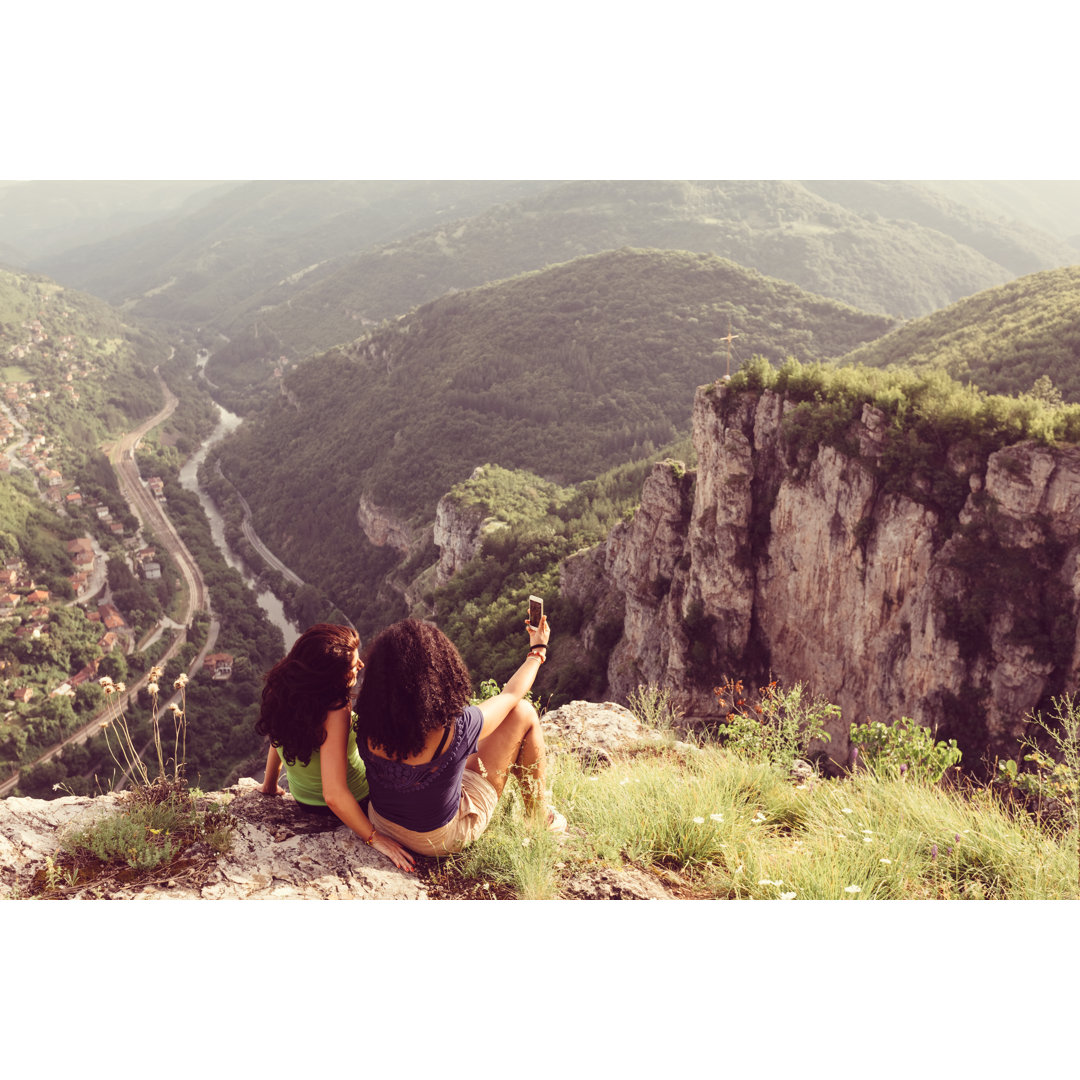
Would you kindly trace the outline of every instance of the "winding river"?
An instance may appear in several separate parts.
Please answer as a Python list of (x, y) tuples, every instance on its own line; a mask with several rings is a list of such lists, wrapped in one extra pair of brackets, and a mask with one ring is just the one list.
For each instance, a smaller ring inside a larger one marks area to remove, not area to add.
[(218, 405), (220, 419), (218, 425), (196, 454), (192, 456), (179, 472), (181, 486), (197, 495), (209, 520), (213, 540), (222, 552), (227, 564), (237, 570), (255, 594), (257, 603), (266, 613), (273, 624), (283, 632), (285, 648), (289, 649), (300, 633), (299, 628), (286, 617), (282, 602), (274, 593), (259, 584), (246, 565), (229, 547), (225, 539), (223, 519), (210, 498), (198, 484), (197, 473), (210, 448), (238, 427), (243, 418)]

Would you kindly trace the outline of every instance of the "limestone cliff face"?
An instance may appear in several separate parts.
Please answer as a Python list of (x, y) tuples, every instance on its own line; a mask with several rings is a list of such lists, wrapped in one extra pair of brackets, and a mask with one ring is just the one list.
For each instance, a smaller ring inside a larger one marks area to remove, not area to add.
[[(479, 554), (485, 536), (496, 529), (507, 528), (506, 524), (487, 516), (483, 508), (473, 504), (464, 504), (451, 495), (445, 495), (438, 501), (434, 526), (434, 543), (439, 549), (440, 555), (436, 573), (438, 585), (445, 584), (454, 573)], [(472, 475), (476, 478), (477, 469)]]
[(414, 541), (412, 530), (404, 523), (400, 521), (389, 511), (375, 505), (365, 496), (361, 496), (357, 510), (357, 520), (368, 541), (378, 547), (390, 545), (404, 554), (408, 554)]
[(848, 453), (825, 444), (797, 450), (783, 421), (793, 404), (771, 392), (735, 394), (723, 387), (699, 389), (693, 406), (697, 472), (682, 477), (670, 462), (654, 466), (634, 520), (615, 529), (605, 544), (566, 562), (560, 591), (592, 614), (583, 631), (586, 639), (611, 612), (623, 611), (622, 633), (608, 657), (608, 694), (621, 701), (642, 681), (669, 687), (687, 713), (708, 716), (718, 711), (712, 688), (724, 677), (803, 683), (842, 707), (828, 750), (839, 761), (846, 755), (849, 723), (910, 717), (936, 729), (939, 738), (956, 738), (971, 765), (986, 753), (1011, 753), (1029, 710), (1046, 705), (1050, 695), (1076, 688), (1080, 653), (1080, 450), (1018, 443), (981, 459), (965, 444), (948, 447), (946, 467), (962, 508), (951, 516), (927, 497), (929, 478), (913, 475), (898, 482), (876, 466), (888, 440), (884, 417), (868, 405), (847, 433)]

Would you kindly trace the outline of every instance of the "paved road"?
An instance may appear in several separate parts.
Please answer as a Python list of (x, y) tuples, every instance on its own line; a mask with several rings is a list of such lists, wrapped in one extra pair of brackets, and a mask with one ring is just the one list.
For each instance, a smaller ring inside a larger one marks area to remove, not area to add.
[[(186, 641), (187, 628), (196, 612), (209, 610), (208, 592), (200, 570), (158, 501), (140, 480), (133, 457), (134, 449), (144, 434), (170, 417), (179, 401), (161, 380), (165, 404), (157, 414), (113, 443), (102, 446), (117, 474), (121, 490), (143, 529), (151, 531), (179, 566), (188, 588), (188, 604), (182, 620), (185, 625), (176, 635), (158, 663), (162, 665), (173, 657)], [(116, 705), (110, 704), (74, 733), (30, 764), (36, 765), (49, 761), (69, 745), (84, 742), (97, 731)], [(189, 669), (189, 676), (198, 671), (205, 657), (215, 646), (219, 630), (218, 620), (212, 617), (206, 642)], [(19, 772), (0, 783), (0, 797), (6, 797), (18, 784)], [(135, 699), (138, 692), (148, 682), (144, 674), (127, 692), (125, 708)], [(160, 707), (167, 708), (167, 700)]]

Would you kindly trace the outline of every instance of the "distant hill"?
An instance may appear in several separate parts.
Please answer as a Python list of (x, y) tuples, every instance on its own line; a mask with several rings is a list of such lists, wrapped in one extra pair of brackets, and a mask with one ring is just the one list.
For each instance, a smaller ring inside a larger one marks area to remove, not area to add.
[(46, 431), (62, 433), (64, 442), (85, 450), (97, 444), (105, 434), (125, 428), (129, 422), (152, 414), (161, 404), (161, 390), (151, 368), (169, 355), (167, 347), (151, 333), (127, 323), (102, 300), (64, 287), (43, 276), (0, 271), (0, 378), (13, 387), (34, 386), (33, 409), (36, 421), (44, 425)]
[[(811, 191), (851, 210), (896, 221), (908, 221), (941, 233), (1017, 275), (1080, 261), (1080, 249), (1041, 229), (985, 211), (971, 208), (958, 200), (949, 198), (939, 189), (922, 183), (866, 181), (807, 181), (804, 185)], [(1080, 184), (1072, 190), (1080, 213), (1080, 188)]]
[(284, 300), (304, 284), (329, 272), (335, 260), (393, 238), (431, 227), (443, 216), (470, 215), (498, 202), (538, 190), (544, 183), (486, 181), (257, 181), (235, 186), (209, 202), (106, 240), (53, 255), (42, 266), (57, 279), (92, 292), (139, 315), (191, 325), (213, 324), (220, 329), (250, 325), (270, 292), (274, 301)]
[[(307, 580), (317, 582), (353, 618), (362, 619), (375, 588), (373, 550), (357, 535), (356, 514), (361, 495), (418, 529), (431, 522), (438, 498), (484, 462), (523, 469), (559, 483), (576, 483), (655, 450), (687, 429), (694, 388), (725, 373), (728, 326), (738, 336), (736, 357), (757, 354), (779, 361), (792, 354), (808, 360), (835, 356), (886, 331), (891, 321), (812, 294), (710, 255), (624, 249), (597, 255), (434, 301), (395, 324), (302, 365), (283, 379), (283, 392), (270, 408), (245, 424), (220, 452), (225, 471), (251, 501), (260, 535)], [(388, 572), (384, 553), (377, 572)]]
[(945, 309), (898, 328), (882, 338), (853, 350), (842, 361), (872, 366), (941, 367), (955, 379), (972, 382), (988, 393), (1015, 394), (1030, 391), (1036, 380), (1045, 375), (1053, 382), (1066, 402), (1080, 402), (1080, 265), (1032, 274), (965, 299)]
[(953, 201), (972, 207), (985, 215), (1012, 219), (1059, 238), (1069, 240), (1073, 247), (1080, 248), (1080, 180), (950, 180), (924, 182), (928, 187), (940, 192)]
[(106, 241), (51, 256), (43, 268), (58, 279), (97, 294), (142, 316), (211, 328), (233, 338), (255, 330), (272, 334), (289, 357), (315, 354), (446, 293), (512, 277), (587, 254), (629, 246), (712, 253), (866, 310), (907, 318), (919, 316), (1020, 274), (1077, 261), (1077, 249), (1052, 236), (954, 201), (920, 184), (891, 182), (703, 181), (596, 181), (562, 182), (261, 182), (239, 185), (204, 204)]
[(230, 185), (217, 181), (25, 181), (0, 184), (0, 251), (6, 247), (19, 254), (19, 261), (8, 258), (8, 262), (23, 269), (40, 269), (43, 261), (59, 252), (81, 245), (96, 243), (184, 208), (189, 212), (212, 194), (226, 190)]
[(313, 351), (352, 337), (358, 325), (401, 314), (416, 304), (444, 294), (594, 252), (630, 245), (711, 253), (864, 309), (904, 317), (918, 316), (1021, 273), (1071, 262), (1078, 254), (1065, 244), (1021, 226), (992, 221), (917, 185), (852, 182), (831, 186), (779, 181), (683, 182), (588, 182), (565, 183), (539, 194), (361, 253), (277, 303), (271, 292), (262, 297), (261, 323), (299, 352)]

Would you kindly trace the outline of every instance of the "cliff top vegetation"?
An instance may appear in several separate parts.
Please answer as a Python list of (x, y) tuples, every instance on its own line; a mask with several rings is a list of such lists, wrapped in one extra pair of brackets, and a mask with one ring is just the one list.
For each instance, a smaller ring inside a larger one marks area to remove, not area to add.
[(1080, 402), (1080, 265), (1035, 273), (959, 301), (946, 308), (901, 326), (873, 342), (863, 344), (842, 358), (841, 363), (857, 363), (872, 367), (899, 366), (917, 369), (941, 368), (954, 379), (973, 383), (989, 393), (1020, 395), (1031, 391), (1037, 380), (1049, 378), (1066, 402)]

